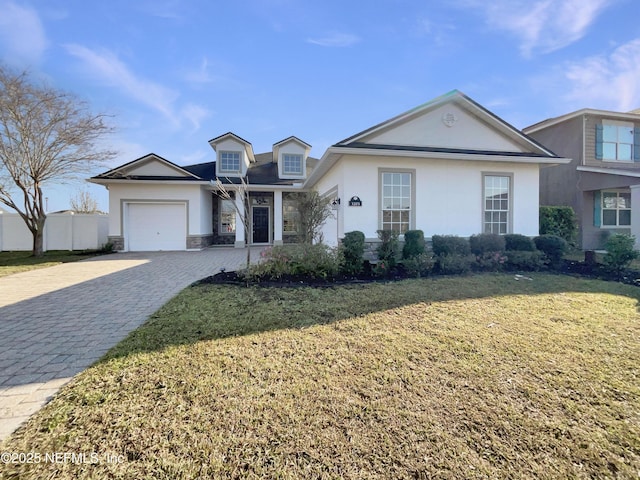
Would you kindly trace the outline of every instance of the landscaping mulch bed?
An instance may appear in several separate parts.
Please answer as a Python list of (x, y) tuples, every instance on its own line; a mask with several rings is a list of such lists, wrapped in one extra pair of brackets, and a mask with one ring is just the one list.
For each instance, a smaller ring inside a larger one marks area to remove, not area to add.
[[(390, 275), (383, 277), (376, 276), (370, 271), (366, 271), (358, 275), (340, 275), (329, 278), (315, 278), (302, 275), (284, 275), (276, 279), (270, 278), (247, 282), (240, 272), (234, 271), (224, 271), (203, 279), (196, 283), (201, 284), (256, 285), (267, 287), (302, 287), (306, 286), (321, 287), (330, 287), (338, 285), (366, 283), (395, 281), (416, 277), (412, 277), (399, 266)], [(581, 261), (565, 260), (556, 272), (562, 274), (622, 283), (635, 286), (640, 286), (640, 271), (629, 269), (620, 274), (609, 269), (601, 264), (590, 264)], [(528, 275), (533, 272), (514, 271), (511, 273)], [(441, 276), (436, 273), (431, 276)]]

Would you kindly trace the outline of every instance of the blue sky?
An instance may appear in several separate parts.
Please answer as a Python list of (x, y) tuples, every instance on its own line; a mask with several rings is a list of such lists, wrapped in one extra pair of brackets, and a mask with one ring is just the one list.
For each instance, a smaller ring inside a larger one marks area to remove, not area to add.
[[(212, 161), (215, 154), (206, 141), (230, 130), (251, 142), (256, 153), (270, 150), (272, 144), (293, 134), (313, 145), (312, 156), (320, 157), (329, 145), (456, 88), (518, 128), (585, 107), (623, 111), (640, 108), (640, 4), (637, 0), (371, 0), (367, 1), (241, 0), (233, 2), (198, 0), (111, 0), (107, 2), (80, 0), (0, 0), (0, 60), (16, 70), (28, 69), (32, 75), (87, 100), (95, 111), (111, 114), (117, 131), (107, 142), (120, 154), (96, 173), (152, 152), (181, 165)], [(100, 186), (77, 184), (47, 186), (50, 211), (69, 208), (69, 199), (82, 188), (88, 188), (106, 211), (108, 193)]]

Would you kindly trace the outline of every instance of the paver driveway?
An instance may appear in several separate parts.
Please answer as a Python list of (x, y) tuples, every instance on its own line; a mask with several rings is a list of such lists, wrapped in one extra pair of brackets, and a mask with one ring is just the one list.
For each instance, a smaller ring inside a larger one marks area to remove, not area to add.
[(5, 438), (42, 406), (73, 376), (88, 367), (182, 289), (200, 279), (216, 273), (223, 267), (233, 271), (245, 261), (246, 250), (229, 248), (213, 248), (198, 252), (163, 252), (115, 254), (12, 275), (0, 278), (0, 440)]

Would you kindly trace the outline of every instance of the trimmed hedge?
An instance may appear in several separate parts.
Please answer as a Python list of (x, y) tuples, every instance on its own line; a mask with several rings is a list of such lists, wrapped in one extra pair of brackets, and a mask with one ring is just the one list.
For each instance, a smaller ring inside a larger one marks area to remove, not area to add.
[(533, 252), (537, 249), (533, 240), (533, 239), (527, 236), (519, 234), (504, 234), (505, 246), (505, 251), (512, 251)]
[(574, 243), (577, 236), (577, 219), (574, 210), (568, 206), (541, 206), (539, 209), (539, 226), (541, 235), (553, 235), (558, 236), (570, 243)]
[(405, 242), (403, 247), (402, 256), (403, 259), (407, 259), (423, 254), (425, 251), (425, 245), (424, 234), (422, 230), (409, 230), (405, 232), (404, 237)]
[(363, 232), (359, 231), (346, 232), (341, 245), (342, 260), (341, 263), (341, 270), (347, 274), (359, 274), (363, 269), (363, 260), (365, 245), (365, 236)]
[(432, 235), (432, 248), (435, 256), (450, 255), (468, 255), (471, 253), (469, 241), (466, 239), (458, 236), (450, 235)]
[(543, 252), (549, 261), (551, 267), (556, 268), (560, 265), (561, 260), (568, 246), (567, 242), (561, 237), (554, 235), (542, 235), (535, 238), (534, 241), (537, 249)]
[(503, 252), (505, 249), (505, 240), (503, 236), (493, 233), (481, 233), (470, 237), (469, 241), (471, 252), (477, 255), (483, 255), (498, 252)]

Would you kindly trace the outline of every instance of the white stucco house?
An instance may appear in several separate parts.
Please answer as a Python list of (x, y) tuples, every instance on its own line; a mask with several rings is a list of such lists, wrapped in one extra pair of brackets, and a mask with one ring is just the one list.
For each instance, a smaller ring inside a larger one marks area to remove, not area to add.
[[(569, 163), (460, 92), (456, 90), (330, 146), (320, 159), (310, 157), (311, 145), (293, 136), (275, 143), (270, 152), (254, 154), (251, 143), (230, 132), (208, 141), (215, 153), (215, 161), (196, 165), (179, 166), (155, 154), (150, 154), (89, 179), (109, 188), (109, 238), (116, 249), (125, 251), (198, 249), (217, 244), (232, 244), (236, 246), (279, 244), (295, 241), (300, 219), (292, 193), (312, 189), (331, 199), (336, 213), (323, 227), (324, 241), (335, 246), (348, 231), (361, 230), (370, 241), (376, 239), (378, 229), (392, 229), (402, 233), (410, 229), (422, 229), (427, 237), (436, 234), (470, 235), (482, 232), (538, 234), (539, 168)], [(241, 209), (245, 205), (238, 194), (233, 201), (218, 197), (217, 178), (231, 191), (236, 190), (242, 176), (247, 180), (249, 193), (250, 238), (246, 238), (233, 202)]]

